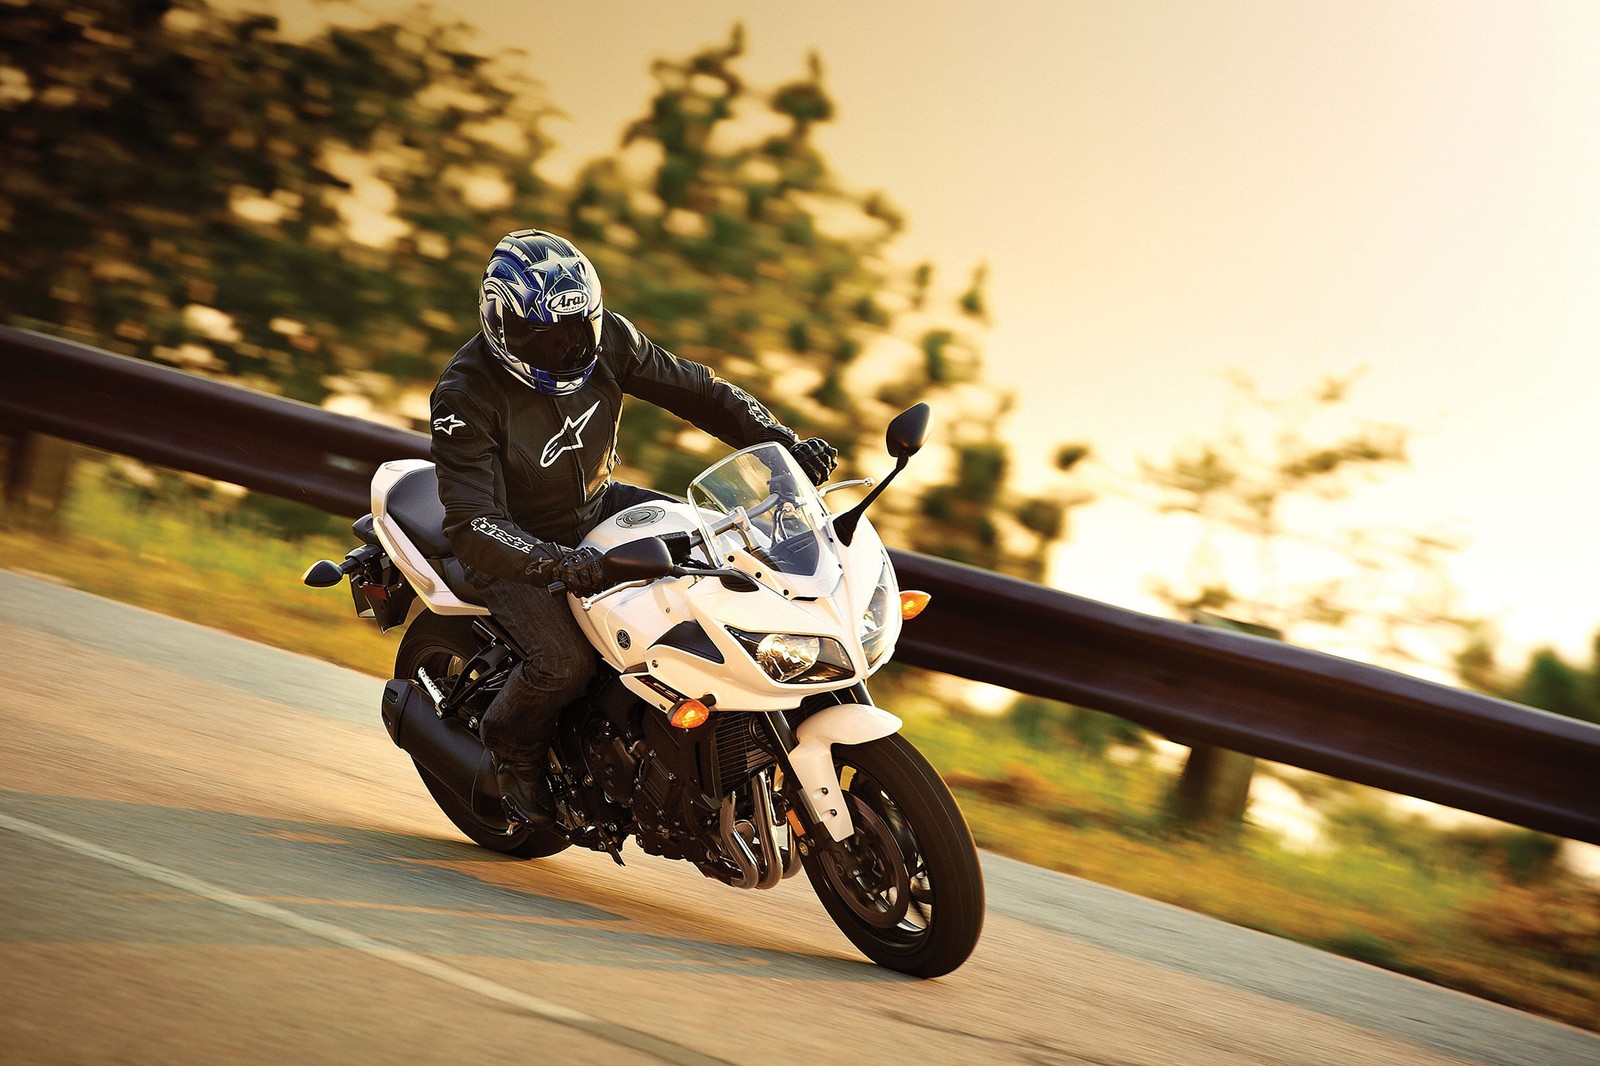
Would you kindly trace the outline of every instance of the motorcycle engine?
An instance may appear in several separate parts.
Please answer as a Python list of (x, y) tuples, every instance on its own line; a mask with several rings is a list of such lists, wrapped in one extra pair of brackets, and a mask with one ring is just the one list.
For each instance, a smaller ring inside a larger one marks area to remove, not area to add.
[(641, 747), (643, 751), (632, 804), (638, 842), (645, 852), (673, 859), (686, 858), (697, 862), (706, 860), (711, 852), (702, 833), (703, 827), (711, 824), (715, 812), (708, 804), (695, 803), (700, 789), (687, 787), (699, 781), (693, 746), (681, 732), (668, 726), (662, 715), (643, 715)]
[(604, 824), (618, 844), (631, 828), (644, 852), (670, 858), (701, 859), (707, 850), (691, 827), (698, 820), (686, 796), (685, 781), (694, 779), (691, 762), (687, 776), (680, 761), (685, 753), (692, 761), (693, 751), (683, 753), (660, 715), (645, 716), (643, 704), (634, 704), (626, 713), (591, 714), (575, 732), (584, 772), (577, 783), (591, 827)]

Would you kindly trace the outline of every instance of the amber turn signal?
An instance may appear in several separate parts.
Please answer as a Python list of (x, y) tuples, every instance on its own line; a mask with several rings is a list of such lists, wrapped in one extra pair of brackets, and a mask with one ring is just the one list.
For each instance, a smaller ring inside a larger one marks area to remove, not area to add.
[(710, 717), (710, 710), (700, 699), (688, 698), (677, 704), (670, 713), (669, 720), (672, 725), (684, 729), (692, 729), (705, 723)]
[(925, 609), (931, 600), (931, 594), (920, 591), (911, 590), (900, 592), (900, 599), (902, 618), (908, 620), (915, 618)]

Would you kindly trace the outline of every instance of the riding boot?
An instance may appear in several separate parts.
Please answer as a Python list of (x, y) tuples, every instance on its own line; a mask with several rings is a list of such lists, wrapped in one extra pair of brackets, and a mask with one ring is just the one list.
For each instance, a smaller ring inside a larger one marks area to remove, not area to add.
[(508, 819), (536, 830), (548, 828), (554, 821), (554, 804), (546, 775), (539, 766), (506, 763), (491, 754), (491, 764), (494, 770), (503, 808)]

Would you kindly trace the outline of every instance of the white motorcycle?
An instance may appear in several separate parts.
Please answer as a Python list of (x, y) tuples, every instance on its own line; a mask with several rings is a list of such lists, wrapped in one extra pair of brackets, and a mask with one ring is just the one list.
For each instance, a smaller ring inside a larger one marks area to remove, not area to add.
[[(441, 811), (468, 837), (485, 848), (524, 858), (549, 856), (575, 843), (620, 858), (629, 834), (646, 853), (693, 862), (705, 875), (737, 888), (768, 890), (803, 867), (822, 904), (845, 935), (876, 964), (924, 978), (950, 973), (970, 955), (982, 930), (985, 890), (970, 830), (942, 779), (899, 731), (899, 718), (871, 704), (865, 681), (889, 660), (902, 625), (928, 602), (925, 594), (899, 591), (889, 556), (864, 511), (922, 445), (931, 413), (920, 403), (892, 421), (886, 438), (897, 467), (854, 508), (833, 516), (822, 498), (852, 481), (818, 492), (778, 443), (748, 447), (711, 466), (690, 484), (687, 501), (638, 505), (600, 523), (582, 543), (604, 550), (605, 592), (568, 601), (601, 662), (587, 695), (562, 712), (548, 768), (557, 821), (540, 831), (506, 820), (477, 728), (479, 717), (525, 652), (480, 604), (441, 531), (443, 513), (432, 463), (409, 459), (383, 464), (373, 480), (372, 513), (353, 526), (362, 543), (341, 562), (319, 561), (305, 575), (306, 584), (327, 588), (348, 575), (358, 611), (387, 629), (404, 623), (416, 598), (424, 604), (401, 641), (381, 712), (394, 742), (409, 754)], [(688, 534), (691, 557), (676, 564), (661, 535)]]

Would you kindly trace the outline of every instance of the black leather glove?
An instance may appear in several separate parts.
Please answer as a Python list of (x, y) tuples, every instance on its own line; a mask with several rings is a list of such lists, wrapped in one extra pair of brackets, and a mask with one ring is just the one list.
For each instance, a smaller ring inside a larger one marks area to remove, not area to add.
[(789, 445), (789, 449), (804, 472), (814, 485), (821, 486), (828, 478), (838, 463), (838, 451), (821, 438), (813, 437)]
[(607, 586), (602, 571), (603, 553), (594, 547), (579, 547), (565, 552), (551, 571), (551, 580), (563, 583), (568, 592), (580, 596), (590, 596), (604, 590)]
[(548, 586), (558, 583), (566, 587), (562, 590), (581, 596), (593, 595), (606, 587), (601, 570), (602, 552), (590, 546), (571, 550), (556, 544), (539, 545), (535, 553), (536, 557), (525, 569), (525, 576), (531, 581)]

